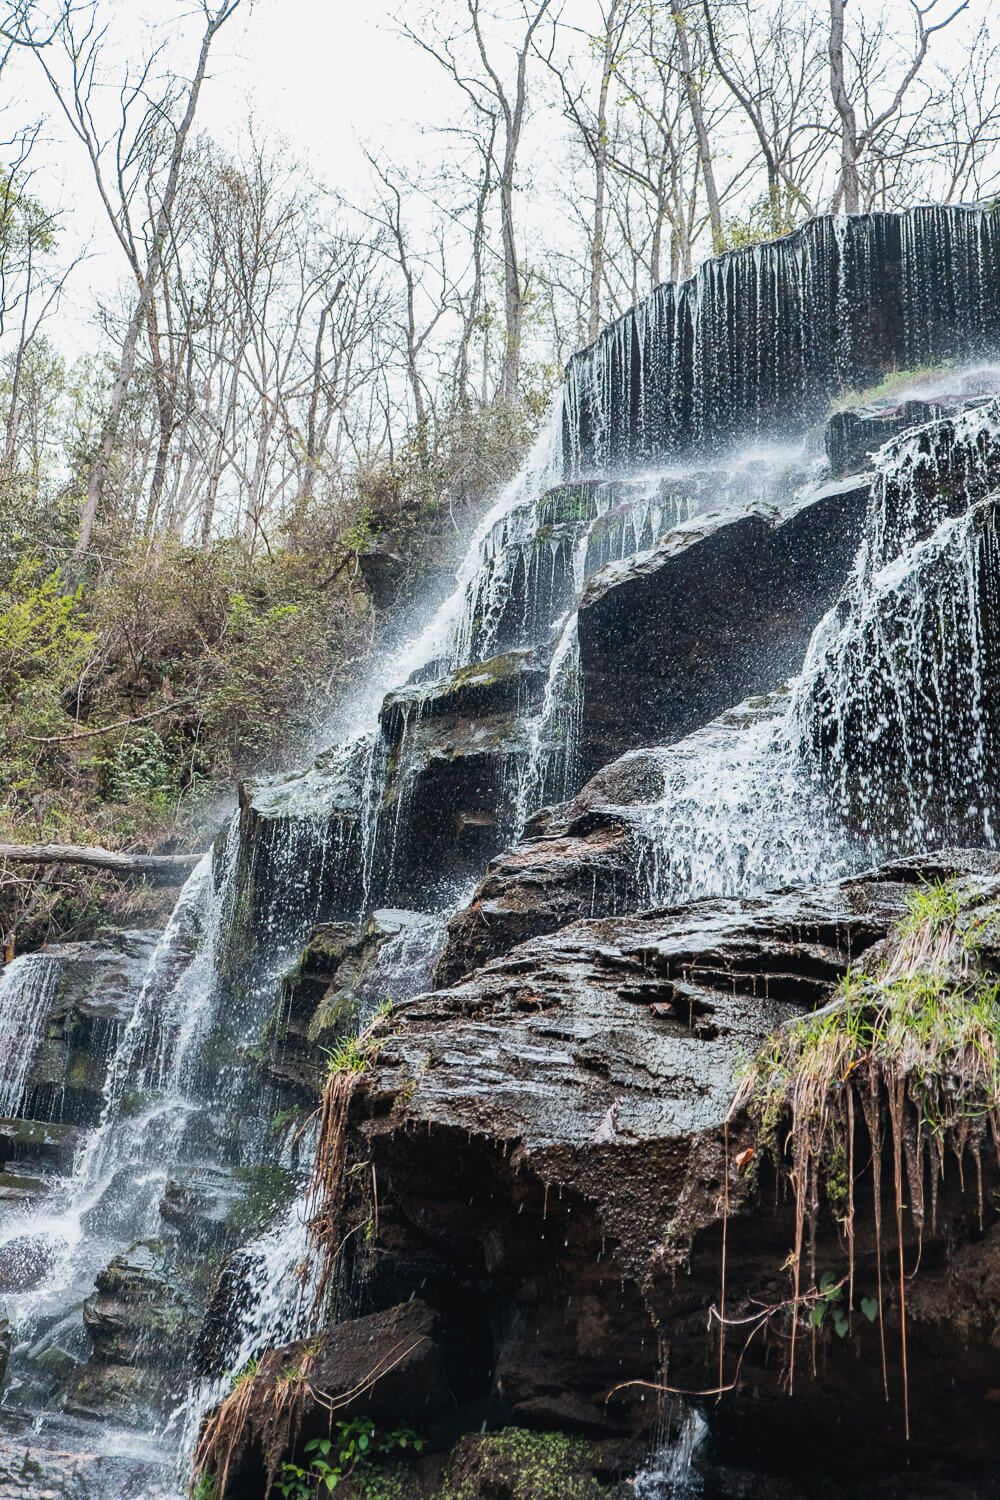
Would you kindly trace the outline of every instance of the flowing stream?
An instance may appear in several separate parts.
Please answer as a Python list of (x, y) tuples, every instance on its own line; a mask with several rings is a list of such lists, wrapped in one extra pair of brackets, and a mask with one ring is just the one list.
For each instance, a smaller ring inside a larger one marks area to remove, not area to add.
[[(993, 212), (960, 209), (817, 223), (785, 241), (710, 261), (690, 284), (661, 288), (571, 363), (563, 392), (529, 460), (478, 528), (449, 598), (423, 632), (370, 676), (352, 735), (302, 774), (261, 783), (190, 877), (151, 958), (108, 1069), (99, 1121), (79, 1139), (69, 1170), (48, 1196), (0, 1218), (0, 1263), (22, 1265), (5, 1297), (13, 1347), (5, 1404), (15, 1446), (55, 1450), (87, 1412), (86, 1392), (52, 1382), (56, 1354), (78, 1370), (87, 1364), (81, 1311), (104, 1267), (140, 1253), (155, 1263), (172, 1203), (211, 1184), (222, 1195), (261, 1169), (285, 1173), (293, 1188), (264, 1229), (249, 1235), (225, 1271), (241, 1287), (241, 1315), (220, 1371), (192, 1367), (153, 1395), (127, 1440), (111, 1418), (97, 1431), (108, 1466), (81, 1467), (81, 1494), (118, 1500), (178, 1492), (201, 1416), (249, 1359), (300, 1331), (307, 1292), (302, 1179), (311, 1141), (281, 1142), (272, 1128), (275, 1093), (260, 1071), (260, 1052), (287, 973), (317, 921), (364, 922), (377, 910), (387, 934), (361, 989), (362, 1011), (427, 990), (450, 913), (470, 897), (469, 872), (412, 871), (422, 784), (434, 759), (426, 738), (447, 692), (493, 691), (498, 672), (474, 674), (479, 664), (502, 661), (529, 681), (496, 777), (496, 807), (481, 816), (495, 850), (519, 836), (538, 807), (579, 790), (578, 730), (586, 712), (576, 627), (579, 598), (596, 572), (651, 549), (665, 533), (707, 514), (765, 506), (777, 514), (808, 497), (827, 472), (813, 426), (835, 387), (864, 385), (893, 365), (979, 354), (1000, 325), (1000, 241)], [(984, 685), (990, 679), (997, 569), (991, 476), (1000, 440), (1000, 408), (984, 402), (932, 428), (894, 438), (879, 455), (862, 545), (842, 598), (814, 632), (797, 679), (770, 700), (737, 707), (678, 744), (661, 748), (662, 796), (638, 809), (649, 901), (752, 892), (848, 871), (883, 853), (952, 837), (992, 845), (997, 814), (981, 787), (998, 754)], [(0, 1114), (17, 1114), (51, 1001), (57, 961), (42, 954), (17, 960), (0, 975)], [(680, 1444), (635, 1481), (642, 1496), (694, 1495), (691, 1465), (705, 1432), (693, 1413)], [(897, 265), (892, 305), (901, 310), (881, 352), (864, 344), (865, 316), (888, 298), (886, 265)], [(927, 500), (957, 468), (975, 503), (955, 510)], [(934, 277), (944, 241), (964, 297), (948, 301)]]

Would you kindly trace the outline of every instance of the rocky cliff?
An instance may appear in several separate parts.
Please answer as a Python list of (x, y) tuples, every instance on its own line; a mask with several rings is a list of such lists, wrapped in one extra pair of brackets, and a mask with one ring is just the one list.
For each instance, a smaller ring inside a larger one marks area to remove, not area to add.
[(181, 1428), (203, 1500), (337, 1478), (349, 1494), (429, 1500), (588, 1500), (615, 1495), (1000, 1494), (1000, 1445), (989, 1417), (997, 1390), (1000, 966), (995, 509), (1000, 477), (994, 210), (964, 208), (816, 223), (784, 242), (712, 261), (689, 286), (661, 289), (570, 365), (554, 441), (485, 521), (434, 628), (395, 661), (367, 726), (297, 776), (243, 786), (236, 818), (192, 879), (152, 955), (138, 935), (52, 956), (62, 978), (34, 969), (10, 988), (38, 1043), (9, 1086), (0, 1275), (14, 1325), (6, 1398), (10, 1411), (57, 1413), (64, 1445), (98, 1424), (156, 1439), (160, 1480)]

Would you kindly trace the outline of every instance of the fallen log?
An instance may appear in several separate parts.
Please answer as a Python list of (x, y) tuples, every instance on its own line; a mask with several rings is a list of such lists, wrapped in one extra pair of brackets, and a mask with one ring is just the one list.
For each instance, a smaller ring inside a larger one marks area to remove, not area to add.
[(198, 853), (162, 855), (113, 851), (99, 847), (49, 844), (0, 844), (0, 862), (44, 864), (69, 864), (107, 871), (124, 876), (146, 876), (154, 880), (167, 881), (181, 880), (202, 856)]

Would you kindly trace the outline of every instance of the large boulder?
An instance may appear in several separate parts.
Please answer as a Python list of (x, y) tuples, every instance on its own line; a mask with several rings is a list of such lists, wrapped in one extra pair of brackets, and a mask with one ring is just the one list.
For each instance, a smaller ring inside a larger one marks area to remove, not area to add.
[(669, 532), (652, 550), (597, 573), (582, 593), (579, 614), (580, 663), (584, 697), (580, 744), (581, 771), (587, 777), (625, 750), (680, 740), (748, 696), (771, 692), (799, 669), (811, 633), (842, 590), (858, 548), (870, 484), (865, 476), (822, 486), (782, 512), (757, 506), (742, 512), (705, 514)]
[[(782, 1022), (828, 1002), (847, 969), (882, 942), (901, 916), (914, 885), (961, 872), (981, 894), (1000, 892), (1000, 863), (993, 855), (945, 851), (831, 885), (745, 901), (704, 902), (667, 911), (581, 922), (516, 947), (452, 988), (413, 1001), (354, 1099), (353, 1148), (378, 1181), (379, 1225), (375, 1246), (359, 1253), (374, 1305), (392, 1305), (417, 1285), (440, 1319), (442, 1346), (458, 1359), (466, 1400), (494, 1398), (510, 1420), (614, 1434), (648, 1431), (657, 1418), (640, 1382), (659, 1382), (668, 1357), (669, 1384), (683, 1390), (711, 1389), (718, 1382), (717, 1343), (708, 1312), (719, 1300), (724, 1234), (728, 1240), (727, 1310), (738, 1323), (764, 1304), (784, 1305), (795, 1214), (766, 1174), (741, 1174), (733, 1164), (748, 1140), (726, 1117), (744, 1059)], [(941, 1195), (939, 1224), (926, 1232), (921, 1294), (911, 1313), (910, 1396), (916, 1457), (933, 1454), (946, 1436), (957, 1462), (1000, 1458), (982, 1429), (981, 1412), (995, 1381), (992, 1310), (994, 1209), (978, 1230), (979, 1196), (953, 1176)], [(852, 1449), (840, 1459), (863, 1475), (904, 1462), (901, 1406), (875, 1399), (882, 1379), (877, 1334), (863, 1319), (847, 1345), (824, 1340), (820, 1381), (801, 1374), (790, 1396), (767, 1338), (746, 1342), (736, 1327), (725, 1358), (726, 1381), (738, 1363), (741, 1380), (714, 1411), (719, 1451), (802, 1472), (817, 1444), (831, 1443), (839, 1422), (850, 1425)], [(976, 1289), (962, 1325), (950, 1327), (948, 1255), (959, 1248), (964, 1287)], [(885, 1294), (890, 1389), (899, 1389), (899, 1307)], [(816, 1251), (821, 1268), (845, 1256), (835, 1223), (823, 1221)], [(857, 1232), (858, 1275), (867, 1290), (875, 1270), (870, 1221)], [(957, 1381), (946, 1407), (937, 1401), (942, 1381)], [(996, 1174), (984, 1163), (986, 1199)]]

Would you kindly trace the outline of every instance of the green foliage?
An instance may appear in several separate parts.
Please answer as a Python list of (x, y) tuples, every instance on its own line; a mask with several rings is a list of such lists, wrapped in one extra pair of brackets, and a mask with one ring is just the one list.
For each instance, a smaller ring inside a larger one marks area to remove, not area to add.
[(177, 767), (172, 763), (160, 734), (148, 727), (138, 727), (132, 736), (120, 743), (111, 754), (104, 758), (102, 764), (106, 796), (112, 801), (127, 802), (134, 798), (148, 799), (165, 808), (171, 793), (176, 790)]
[(242, 1369), (231, 1376), (230, 1395), (255, 1379), (259, 1363), (257, 1359), (251, 1358)]
[[(144, 534), (145, 482), (127, 444), (115, 456), (88, 566), (56, 564), (72, 555), (85, 487), (114, 371), (103, 357), (70, 366), (40, 337), (31, 344), (19, 373), (18, 401), (23, 413), (16, 467), (0, 487), (0, 751), (7, 774), (0, 800), (0, 839), (176, 849), (202, 846), (235, 779), (293, 764), (368, 660), (378, 611), (410, 600), (427, 577), (436, 587), (461, 548), (462, 534), (488, 494), (515, 470), (538, 422), (534, 405), (467, 404), (396, 445), (392, 459), (373, 459), (269, 525), (267, 538), (236, 536), (197, 546), (168, 532)], [(171, 892), (74, 869), (51, 881), (9, 882), (0, 898), (0, 937), (22, 948), (53, 937), (82, 935), (99, 917), (141, 922), (158, 917)], [(373, 602), (358, 558), (380, 536), (387, 537), (395, 568)], [(150, 394), (138, 379), (122, 424), (140, 423)], [(11, 394), (12, 366), (0, 356), (0, 397)]]
[(313, 1439), (304, 1446), (305, 1465), (283, 1462), (276, 1478), (275, 1487), (285, 1500), (308, 1500), (335, 1491), (341, 1484), (348, 1483), (366, 1500), (380, 1500), (381, 1465), (394, 1454), (421, 1452), (425, 1443), (411, 1428), (404, 1426), (382, 1432), (369, 1417), (335, 1422), (330, 1437)]
[(364, 502), (356, 519), (344, 534), (343, 543), (350, 551), (359, 552), (364, 551), (371, 546), (375, 534), (372, 523), (372, 513), (370, 504)]
[(928, 929), (932, 936), (936, 936), (945, 929), (954, 927), (962, 912), (963, 906), (961, 883), (955, 880), (938, 880), (931, 882), (923, 882), (907, 897), (907, 912), (898, 929), (901, 935), (917, 934), (922, 929)]
[(727, 220), (723, 230), (726, 249), (739, 249), (778, 238), (791, 232), (799, 221), (808, 216), (808, 210), (801, 197), (792, 188), (780, 188), (773, 194), (766, 194), (750, 207), (744, 215)]
[(942, 373), (950, 367), (948, 361), (936, 366), (923, 366), (890, 372), (878, 383), (863, 390), (849, 390), (840, 393), (833, 401), (833, 410), (842, 411), (853, 407), (867, 405), (902, 391), (905, 388)]
[(815, 1329), (821, 1329), (828, 1320), (838, 1337), (843, 1339), (849, 1331), (849, 1317), (845, 1302), (845, 1279), (838, 1280), (830, 1271), (821, 1276), (819, 1283), (819, 1295), (810, 1308), (808, 1323)]
[(594, 1448), (586, 1439), (555, 1432), (537, 1432), (514, 1427), (480, 1436), (463, 1438), (455, 1448), (434, 1500), (476, 1500), (485, 1495), (507, 1495), (513, 1500), (598, 1500), (610, 1491), (593, 1475)]
[(369, 1070), (377, 1059), (380, 1043), (364, 1035), (347, 1037), (340, 1040), (332, 1047), (323, 1049), (327, 1062), (327, 1067), (330, 1074), (348, 1073), (353, 1074), (361, 1074)]
[(87, 628), (82, 605), (82, 589), (68, 590), (58, 568), (49, 571), (38, 557), (22, 557), (0, 595), (0, 693), (11, 707), (30, 702), (50, 705), (58, 712), (60, 694), (75, 683), (95, 644), (96, 634)]

